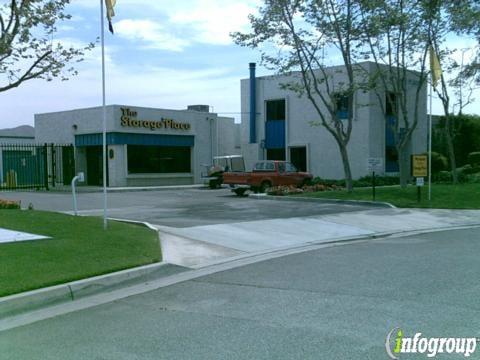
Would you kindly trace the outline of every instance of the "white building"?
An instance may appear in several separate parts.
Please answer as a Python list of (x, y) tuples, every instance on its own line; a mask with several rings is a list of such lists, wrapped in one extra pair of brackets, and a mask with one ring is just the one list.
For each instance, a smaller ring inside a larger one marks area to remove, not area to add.
[(33, 144), (35, 140), (34, 135), (34, 128), (27, 125), (22, 125), (24, 126), (19, 126), (15, 128), (7, 129), (0, 129), (0, 144)]
[[(239, 153), (235, 145), (235, 126), (233, 118), (220, 117), (215, 113), (209, 112), (209, 105), (190, 105), (187, 110), (173, 110), (117, 105), (111, 105), (106, 107), (107, 119), (107, 157), (108, 161), (107, 172), (108, 186), (143, 186), (202, 183), (201, 175), (206, 164), (211, 164), (213, 156)], [(103, 112), (102, 107), (88, 108), (35, 115), (35, 139), (37, 143), (75, 144), (75, 172), (85, 172), (87, 185), (101, 185), (103, 176), (102, 167), (102, 148)]]
[[(300, 72), (287, 75), (255, 77), (255, 63), (250, 65), (250, 79), (241, 79), (241, 110), (242, 114), (241, 131), (242, 152), (246, 160), (247, 168), (251, 168), (254, 162), (263, 159), (290, 160), (300, 169), (308, 171), (315, 176), (327, 179), (344, 179), (344, 172), (338, 145), (331, 134), (322, 126), (312, 126), (311, 122), (320, 124), (320, 117), (306, 96), (300, 97), (292, 91), (282, 89), (280, 85), (295, 81), (300, 81)], [(380, 174), (394, 174), (398, 172), (398, 163), (390, 125), (386, 126), (386, 117), (373, 90), (357, 90), (353, 96), (353, 128), (348, 146), (348, 153), (353, 178), (358, 178), (369, 174), (367, 170), (367, 158), (384, 158), (384, 169)], [(419, 96), (420, 107), (418, 125), (409, 144), (409, 154), (427, 152), (427, 93), (425, 85)], [(330, 86), (340, 88), (347, 80), (344, 66), (327, 68)], [(413, 86), (408, 95), (409, 114), (413, 114), (417, 86)], [(374, 64), (369, 62), (358, 64), (368, 71), (374, 71)], [(415, 73), (411, 72), (410, 84), (417, 80)]]

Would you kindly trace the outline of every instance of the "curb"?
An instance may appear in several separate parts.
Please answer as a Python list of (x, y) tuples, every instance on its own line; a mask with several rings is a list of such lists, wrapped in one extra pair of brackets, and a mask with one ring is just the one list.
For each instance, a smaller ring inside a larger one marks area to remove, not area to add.
[[(0, 319), (36, 309), (74, 300), (99, 293), (112, 288), (123, 283), (135, 280), (158, 271), (168, 263), (162, 262), (135, 267), (92, 277), (29, 291), (11, 295), (0, 297)], [(159, 235), (159, 231), (149, 223), (145, 222), (121, 219), (109, 218), (109, 220), (136, 224), (144, 226), (155, 231)], [(161, 242), (159, 237), (159, 245), (161, 248)]]
[[(133, 285), (101, 294), (94, 294), (74, 299), (63, 293), (63, 297), (71, 301), (58, 304), (42, 302), (34, 310), (30, 307), (24, 309), (23, 314), (7, 314), (11, 317), (0, 317), (0, 331), (3, 331), (49, 318), (122, 299), (162, 288), (168, 286), (196, 279), (200, 277), (248, 265), (281, 257), (334, 246), (340, 246), (377, 240), (387, 237), (404, 236), (440, 231), (466, 229), (480, 227), (480, 223), (473, 225), (465, 225), (410, 231), (388, 232), (372, 234), (334, 240), (327, 242), (311, 242), (288, 248), (273, 249), (262, 252), (258, 252), (222, 260), (214, 263), (205, 264), (191, 270), (158, 278), (146, 283)], [(70, 291), (72, 283), (16, 295), (9, 297), (11, 301), (14, 297), (23, 299), (24, 308), (33, 302), (28, 299), (34, 293), (45, 293), (58, 291), (58, 295), (62, 294), (61, 290), (65, 291), (65, 287)], [(161, 263), (123, 271), (118, 273), (136, 272), (154, 267), (160, 267), (165, 264)], [(87, 282), (92, 279), (87, 279), (75, 283)], [(47, 309), (47, 305), (53, 305)], [(31, 311), (26, 314), (26, 310)]]
[(0, 319), (33, 310), (65, 302), (73, 301), (80, 298), (96, 294), (121, 283), (141, 277), (153, 273), (168, 264), (164, 262), (151, 264), (93, 277), (48, 287), (7, 296), (0, 299)]
[(262, 194), (249, 194), (249, 198), (253, 198), (257, 200), (264, 200), (287, 201), (312, 202), (337, 204), (364, 205), (373, 207), (388, 208), (398, 208), (390, 203), (384, 202), (379, 202), (359, 200), (352, 200), (330, 199), (316, 198), (297, 196), (277, 196)]

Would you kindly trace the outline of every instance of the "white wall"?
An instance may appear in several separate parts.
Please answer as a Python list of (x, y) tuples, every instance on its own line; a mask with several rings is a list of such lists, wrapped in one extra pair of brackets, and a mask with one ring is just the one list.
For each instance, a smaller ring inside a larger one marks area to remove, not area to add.
[[(267, 76), (257, 78), (256, 87), (257, 97), (256, 101), (257, 111), (257, 147), (265, 137), (265, 101), (284, 98), (286, 102), (286, 119), (287, 146), (307, 146), (308, 153), (307, 158), (309, 171), (315, 176), (332, 179), (339, 179), (344, 178), (344, 171), (338, 145), (331, 134), (320, 124), (320, 117), (311, 103), (305, 96), (300, 97), (294, 92), (281, 89), (281, 85), (290, 82), (300, 82), (300, 73), (293, 73), (288, 76)], [(354, 96), (354, 110), (353, 127), (350, 140), (347, 146), (352, 174), (356, 178), (367, 175), (367, 157), (385, 157), (385, 118), (378, 104), (378, 100), (373, 91), (358, 90)], [(264, 154), (257, 156), (253, 144), (249, 144), (249, 79), (242, 79), (241, 84), (241, 109), (242, 113), (241, 136), (242, 151), (249, 165), (261, 158)], [(418, 128), (412, 139), (412, 146), (413, 152), (418, 152), (425, 148), (427, 132), (426, 111), (426, 89), (421, 93), (420, 100), (421, 108)], [(338, 66), (327, 69), (332, 79), (329, 84), (333, 88), (341, 89), (341, 83), (348, 83), (344, 67)], [(414, 91), (410, 95), (410, 105), (413, 109)], [(370, 63), (361, 63), (368, 67), (374, 65)]]
[(0, 144), (35, 144), (35, 139), (28, 138), (12, 137), (4, 137), (0, 136)]
[[(218, 124), (218, 151), (227, 152), (233, 152), (235, 140), (233, 118), (217, 118), (217, 114), (190, 110), (176, 110), (149, 108), (123, 105), (109, 105), (107, 109), (107, 132), (118, 132), (148, 134), (183, 135), (194, 136), (194, 146), (192, 150), (192, 172), (188, 174), (128, 174), (127, 167), (127, 147), (123, 145), (112, 145), (108, 147), (114, 150), (114, 159), (108, 159), (110, 186), (135, 186), (202, 183), (201, 174), (203, 170), (202, 164), (210, 164), (217, 151), (217, 133), (216, 124)], [(35, 115), (35, 133), (36, 141), (40, 143), (75, 143), (75, 135), (101, 133), (103, 128), (103, 112), (101, 107), (82, 109)], [(121, 126), (122, 108), (127, 108), (137, 112), (136, 120), (146, 120), (159, 121), (163, 118), (172, 119), (177, 122), (189, 123), (191, 127), (187, 130), (138, 128)], [(86, 167), (85, 148), (78, 147), (76, 153), (77, 171), (87, 171)]]
[(217, 155), (219, 156), (240, 154), (240, 149), (236, 145), (236, 132), (237, 128), (233, 118), (223, 117), (217, 117), (218, 135), (218, 150)]

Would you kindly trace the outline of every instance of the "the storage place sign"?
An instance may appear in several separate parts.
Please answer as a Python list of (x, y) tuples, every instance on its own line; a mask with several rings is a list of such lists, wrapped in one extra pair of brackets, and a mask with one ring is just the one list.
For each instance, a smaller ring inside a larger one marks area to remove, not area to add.
[(137, 119), (137, 112), (132, 110), (128, 108), (121, 108), (122, 115), (121, 116), (121, 126), (126, 127), (144, 128), (148, 128), (151, 130), (162, 129), (185, 130), (190, 130), (192, 126), (188, 123), (183, 123), (175, 121), (171, 119), (163, 118), (159, 121), (149, 120), (143, 120)]

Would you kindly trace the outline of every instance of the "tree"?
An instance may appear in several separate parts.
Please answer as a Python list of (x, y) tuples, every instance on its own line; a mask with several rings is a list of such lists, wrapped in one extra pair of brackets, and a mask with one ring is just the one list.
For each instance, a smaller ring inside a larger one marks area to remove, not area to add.
[(422, 96), (425, 92), (428, 73), (427, 59), (428, 49), (425, 45), (428, 32), (423, 31), (429, 27), (431, 20), (426, 16), (420, 0), (362, 0), (361, 4), (362, 22), (363, 26), (362, 30), (364, 46), (359, 50), (365, 59), (373, 61), (377, 70), (370, 75), (371, 87), (374, 91), (382, 112), (385, 116), (386, 125), (393, 137), (398, 160), (400, 175), (400, 183), (402, 187), (406, 186), (410, 174), (408, 154), (410, 142), (419, 122), (420, 114), (425, 111), (426, 99)]
[(92, 43), (82, 48), (68, 47), (59, 42), (52, 41), (57, 31), (57, 23), (71, 18), (65, 11), (65, 7), (71, 0), (11, 0), (0, 7), (0, 93), (17, 87), (26, 81), (39, 78), (49, 81), (57, 77), (67, 81), (69, 76), (76, 75), (77, 71), (68, 64), (81, 61), (85, 51), (94, 48)]
[[(432, 0), (424, 4), (425, 10), (431, 20), (431, 24), (429, 36), (429, 44), (438, 56), (442, 65), (442, 71), (439, 81), (439, 86), (433, 87), (442, 103), (444, 115), (444, 125), (443, 130), (453, 183), (458, 183), (457, 164), (453, 136), (453, 128), (452, 121), (456, 118), (452, 116), (454, 107), (458, 107), (458, 114), (462, 114), (462, 110), (473, 101), (472, 95), (475, 88), (476, 79), (475, 64), (477, 60), (474, 55), (467, 64), (464, 64), (464, 49), (451, 48), (447, 46), (447, 35), (454, 33), (466, 37), (474, 35), (479, 30), (478, 23), (480, 12), (480, 8), (475, 12), (476, 4), (469, 0), (457, 1), (453, 7), (450, 1)], [(451, 57), (456, 52), (461, 52), (462, 59), (460, 64)], [(452, 104), (451, 97), (452, 90), (459, 100), (456, 104)], [(461, 23), (457, 14), (462, 12)], [(466, 98), (463, 96), (467, 93)]]
[[(476, 152), (480, 151), (480, 116), (461, 114), (456, 115), (450, 114), (452, 138), (458, 167), (461, 167), (469, 163), (468, 156), (471, 152)], [(443, 154), (448, 154), (448, 148), (444, 134), (445, 132), (445, 116), (441, 116), (433, 130), (433, 151)]]
[[(237, 44), (261, 50), (263, 64), (281, 74), (289, 74), (294, 71), (299, 72), (298, 80), (292, 80), (281, 86), (307, 98), (314, 108), (320, 121), (311, 121), (311, 125), (321, 125), (331, 134), (338, 146), (342, 160), (347, 190), (352, 191), (352, 177), (347, 147), (351, 136), (353, 115), (353, 94), (361, 87), (361, 83), (355, 73), (354, 50), (359, 40), (358, 27), (359, 16), (357, 2), (353, 0), (265, 0), (257, 16), (250, 15), (251, 33), (236, 33), (232, 35)], [(341, 57), (345, 72), (341, 76), (324, 65), (323, 58), (324, 52), (328, 52), (330, 56), (336, 53)], [(338, 102), (343, 100), (347, 105), (346, 118), (339, 118), (338, 113)]]
[(445, 72), (451, 72), (455, 67), (454, 62), (447, 63), (452, 52), (445, 49), (441, 52), (439, 51), (440, 47), (445, 41), (450, 29), (448, 29), (449, 22), (445, 15), (442, 15), (442, 1), (435, 0), (426, 5), (427, 12), (432, 20), (432, 25), (429, 34), (428, 46), (430, 47), (431, 55), (430, 53), (431, 61), (435, 61), (436, 57), (439, 57), (439, 62), (443, 64), (443, 68), (439, 78), (440, 86), (433, 85), (434, 89), (442, 103), (444, 114), (444, 134), (447, 147), (447, 152), (451, 169), (452, 179), (454, 184), (458, 183), (458, 177), (456, 169), (456, 160), (452, 136), (450, 112), (450, 105), (451, 99), (447, 81), (445, 77)]
[[(456, 79), (457, 83), (457, 88), (461, 89), (462, 80), (469, 79), (475, 86), (480, 86), (480, 3), (475, 0), (463, 0), (449, 1), (445, 0), (446, 11), (448, 14), (450, 22), (450, 30), (454, 33), (468, 36), (477, 40), (477, 44), (470, 62), (461, 66), (459, 75)], [(461, 113), (462, 108), (461, 105), (459, 113)]]

